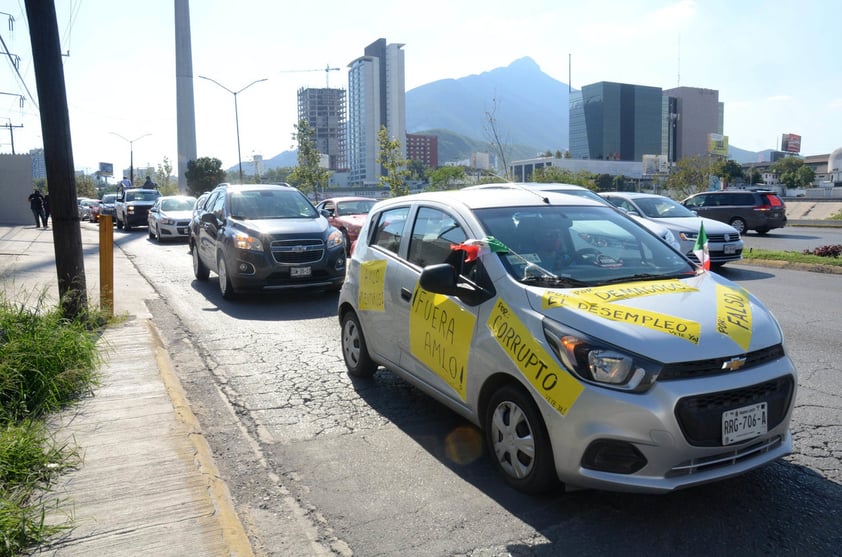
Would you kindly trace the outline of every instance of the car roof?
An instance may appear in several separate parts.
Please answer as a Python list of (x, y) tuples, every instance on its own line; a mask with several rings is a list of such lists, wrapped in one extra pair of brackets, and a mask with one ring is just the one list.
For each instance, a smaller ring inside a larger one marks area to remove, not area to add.
[(656, 197), (660, 198), (665, 197), (669, 197), (663, 195), (651, 193), (631, 192), (600, 192), (599, 195), (604, 196), (624, 197), (630, 199), (635, 199)]
[(331, 197), (323, 199), (317, 203), (332, 202), (357, 201), (378, 201), (378, 199), (370, 197), (356, 196), (340, 196), (336, 197)]
[(281, 184), (255, 183), (243, 184), (237, 184), (223, 183), (218, 185), (217, 185), (215, 189), (219, 188), (223, 188), (229, 191), (249, 191), (272, 190), (292, 190), (299, 191), (298, 189), (288, 184), (283, 183)]
[(470, 189), (466, 188), (459, 190), (427, 192), (392, 198), (378, 202), (375, 210), (385, 207), (404, 203), (422, 201), (438, 202), (452, 206), (459, 205), (467, 209), (478, 209), (511, 206), (521, 206), (526, 207), (538, 205), (581, 206), (605, 207), (605, 204), (591, 199), (554, 192), (541, 192), (527, 189), (515, 188), (482, 188)]

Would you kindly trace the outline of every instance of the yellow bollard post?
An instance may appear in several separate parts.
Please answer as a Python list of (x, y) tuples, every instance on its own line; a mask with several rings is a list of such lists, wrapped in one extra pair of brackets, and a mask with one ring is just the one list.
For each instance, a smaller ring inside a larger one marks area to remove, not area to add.
[(113, 317), (113, 287), (114, 283), (113, 270), (113, 228), (111, 215), (100, 215), (99, 219), (100, 269), (100, 302), (102, 311), (109, 317)]

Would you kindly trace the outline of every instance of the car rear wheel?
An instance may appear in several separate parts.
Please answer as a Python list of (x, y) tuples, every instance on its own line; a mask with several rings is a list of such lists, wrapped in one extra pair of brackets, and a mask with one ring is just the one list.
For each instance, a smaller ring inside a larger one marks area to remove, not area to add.
[(217, 268), (217, 272), (219, 280), (219, 287), (222, 298), (230, 300), (237, 296), (229, 275), (223, 254), (219, 254), (218, 257)]
[(515, 384), (508, 384), (499, 389), (492, 395), (485, 412), (484, 426), (487, 442), (497, 467), (509, 485), (526, 493), (544, 493), (559, 486), (547, 430), (536, 404), (525, 389)]
[(198, 250), (196, 246), (194, 246), (192, 252), (193, 265), (194, 275), (198, 281), (204, 281), (208, 280), (209, 276), (209, 270), (207, 266), (201, 261)]
[(746, 222), (742, 218), (736, 217), (730, 220), (729, 224), (733, 227), (742, 235), (746, 232)]
[(371, 359), (367, 349), (366, 341), (357, 316), (354, 311), (349, 310), (343, 314), (341, 322), (341, 341), (344, 360), (349, 374), (356, 377), (371, 377), (378, 367)]

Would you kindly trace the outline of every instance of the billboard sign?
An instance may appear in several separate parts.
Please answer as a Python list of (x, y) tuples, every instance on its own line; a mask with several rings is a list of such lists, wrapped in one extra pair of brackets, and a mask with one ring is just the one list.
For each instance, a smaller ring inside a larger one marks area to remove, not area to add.
[(788, 153), (800, 153), (801, 136), (796, 134), (783, 134), (781, 142), (781, 151)]
[(99, 175), (109, 177), (113, 176), (113, 164), (109, 163), (99, 162)]
[(713, 155), (728, 157), (728, 136), (714, 133), (708, 133), (708, 154)]
[(669, 166), (668, 157), (665, 155), (643, 155), (642, 160), (642, 175), (648, 175), (669, 174)]

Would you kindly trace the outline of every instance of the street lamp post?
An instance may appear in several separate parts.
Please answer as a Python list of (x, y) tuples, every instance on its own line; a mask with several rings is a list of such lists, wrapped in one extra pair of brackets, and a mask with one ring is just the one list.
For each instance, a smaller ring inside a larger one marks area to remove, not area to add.
[(130, 147), (130, 180), (133, 185), (134, 181), (133, 158), (133, 143), (147, 136), (152, 135), (149, 133), (144, 134), (136, 138), (131, 140), (117, 133), (113, 132), (108, 132), (120, 138), (129, 143)]
[(212, 82), (232, 94), (234, 98), (235, 112), (235, 121), (237, 141), (238, 159), (240, 183), (244, 182), (241, 155), (239, 130), (238, 111), (237, 95), (255, 84), (263, 81), (267, 81), (267, 78), (264, 78), (256, 80), (236, 91), (233, 91), (216, 81), (208, 77), (199, 75), (198, 77)]

